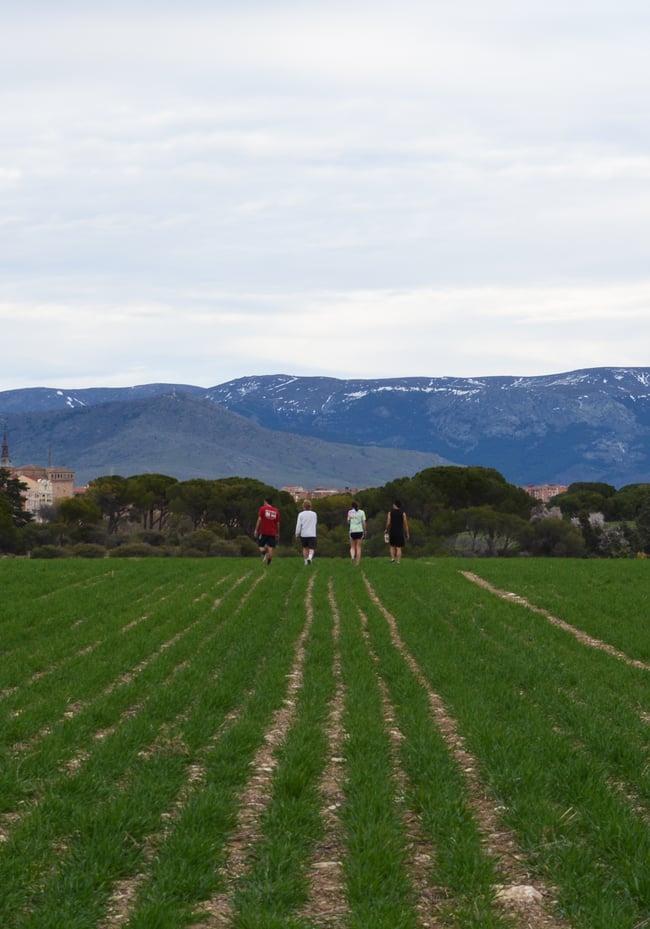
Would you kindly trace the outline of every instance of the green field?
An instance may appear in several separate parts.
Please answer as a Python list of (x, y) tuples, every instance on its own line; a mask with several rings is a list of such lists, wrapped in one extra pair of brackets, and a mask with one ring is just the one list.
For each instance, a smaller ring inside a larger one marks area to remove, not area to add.
[(266, 569), (255, 559), (0, 561), (0, 926), (4, 929), (180, 929), (184, 927), (256, 929), (437, 929), (641, 929), (650, 925), (650, 564), (644, 561), (494, 560), (362, 561), (318, 559), (307, 569), (298, 558), (277, 559)]

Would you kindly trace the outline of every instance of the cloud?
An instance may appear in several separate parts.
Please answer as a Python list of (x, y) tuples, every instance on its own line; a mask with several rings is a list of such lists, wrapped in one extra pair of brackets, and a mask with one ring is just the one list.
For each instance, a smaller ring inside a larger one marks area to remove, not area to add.
[(306, 374), (355, 377), (530, 375), (601, 366), (646, 366), (650, 328), (650, 280), (643, 285), (599, 288), (586, 292), (580, 288), (480, 288), (403, 291), (381, 291), (254, 293), (233, 298), (223, 293), (198, 291), (178, 304), (142, 303), (26, 306), (18, 303), (0, 304), (0, 325), (30, 347), (30, 369), (41, 372), (41, 378), (25, 377), (23, 356), (13, 353), (5, 360), (2, 389), (39, 384), (68, 388), (164, 381), (210, 387), (239, 376), (266, 373)]
[(650, 10), (637, 0), (566, 3), (462, 0), (450, 5), (375, 2), (179, 3), (116, 0), (100, 10), (66, 0), (54, 6), (26, 0), (6, 13), (0, 38), (0, 103), (4, 111), (0, 155), (0, 252), (3, 264), (4, 334), (11, 344), (30, 345), (29, 356), (5, 375), (28, 384), (50, 377), (75, 387), (81, 379), (197, 380), (207, 385), (242, 374), (276, 370), (368, 376), (419, 374), (543, 373), (547, 369), (640, 362), (648, 307), (647, 248), (650, 226), (647, 38)]

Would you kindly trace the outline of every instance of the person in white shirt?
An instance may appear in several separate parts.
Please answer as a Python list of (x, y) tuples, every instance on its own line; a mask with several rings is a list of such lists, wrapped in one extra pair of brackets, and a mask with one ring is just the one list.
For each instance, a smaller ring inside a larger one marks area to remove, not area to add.
[(349, 529), (350, 545), (350, 555), (351, 559), (355, 564), (359, 564), (361, 557), (361, 552), (362, 542), (366, 533), (366, 515), (364, 511), (359, 508), (359, 504), (355, 500), (347, 514), (347, 521)]
[(303, 502), (303, 509), (298, 515), (295, 534), (296, 538), (301, 539), (305, 567), (311, 565), (315, 553), (317, 530), (317, 514), (312, 509), (311, 501), (306, 498)]

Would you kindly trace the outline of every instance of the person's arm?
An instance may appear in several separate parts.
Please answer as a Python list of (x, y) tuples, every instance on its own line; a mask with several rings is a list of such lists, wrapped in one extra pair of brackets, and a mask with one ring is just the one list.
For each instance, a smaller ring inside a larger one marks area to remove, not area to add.
[(390, 510), (387, 514), (386, 520), (385, 531), (389, 531), (390, 527)]
[(403, 514), (403, 521), (405, 538), (410, 541), (410, 534), (407, 517), (405, 511)]
[(259, 534), (260, 520), (260, 516), (258, 515), (255, 526), (253, 535), (257, 537)]
[(297, 518), (295, 534), (295, 537), (298, 538), (300, 537), (300, 533), (301, 521), (302, 513), (299, 513)]

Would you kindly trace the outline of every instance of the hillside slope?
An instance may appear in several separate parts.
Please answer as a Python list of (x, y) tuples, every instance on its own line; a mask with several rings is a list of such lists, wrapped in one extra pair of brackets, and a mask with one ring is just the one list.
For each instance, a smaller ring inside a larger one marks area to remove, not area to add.
[[(208, 388), (189, 385), (151, 384), (132, 387), (65, 390), (38, 388), (0, 392), (0, 418), (7, 418), (13, 459), (43, 461), (51, 446), (56, 461), (79, 469), (82, 474), (149, 467), (153, 459), (175, 474), (245, 473), (253, 476), (274, 473), (273, 483), (332, 483), (373, 484), (392, 469), (385, 480), (441, 460), (496, 468), (513, 484), (601, 480), (618, 486), (650, 479), (650, 368), (597, 368), (537, 377), (351, 379), (270, 375), (242, 378)], [(193, 400), (192, 415), (176, 416), (154, 405), (161, 398), (184, 405)], [(226, 410), (272, 432), (263, 436), (222, 419)], [(322, 446), (295, 445), (296, 437), (354, 446), (349, 452)], [(129, 424), (143, 417), (136, 429)], [(377, 446), (386, 452), (378, 458)]]
[(64, 465), (75, 470), (78, 485), (95, 477), (110, 473), (126, 476), (148, 472), (164, 473), (183, 480), (195, 477), (215, 478), (235, 475), (256, 478), (275, 486), (295, 483), (307, 486), (359, 487), (381, 485), (396, 476), (411, 475), (424, 468), (444, 463), (440, 457), (430, 453), (384, 448), (362, 448), (269, 430), (210, 401), (177, 393), (173, 395), (76, 407), (67, 411), (16, 414), (7, 417), (13, 465), (45, 464), (50, 449), (54, 465)]

